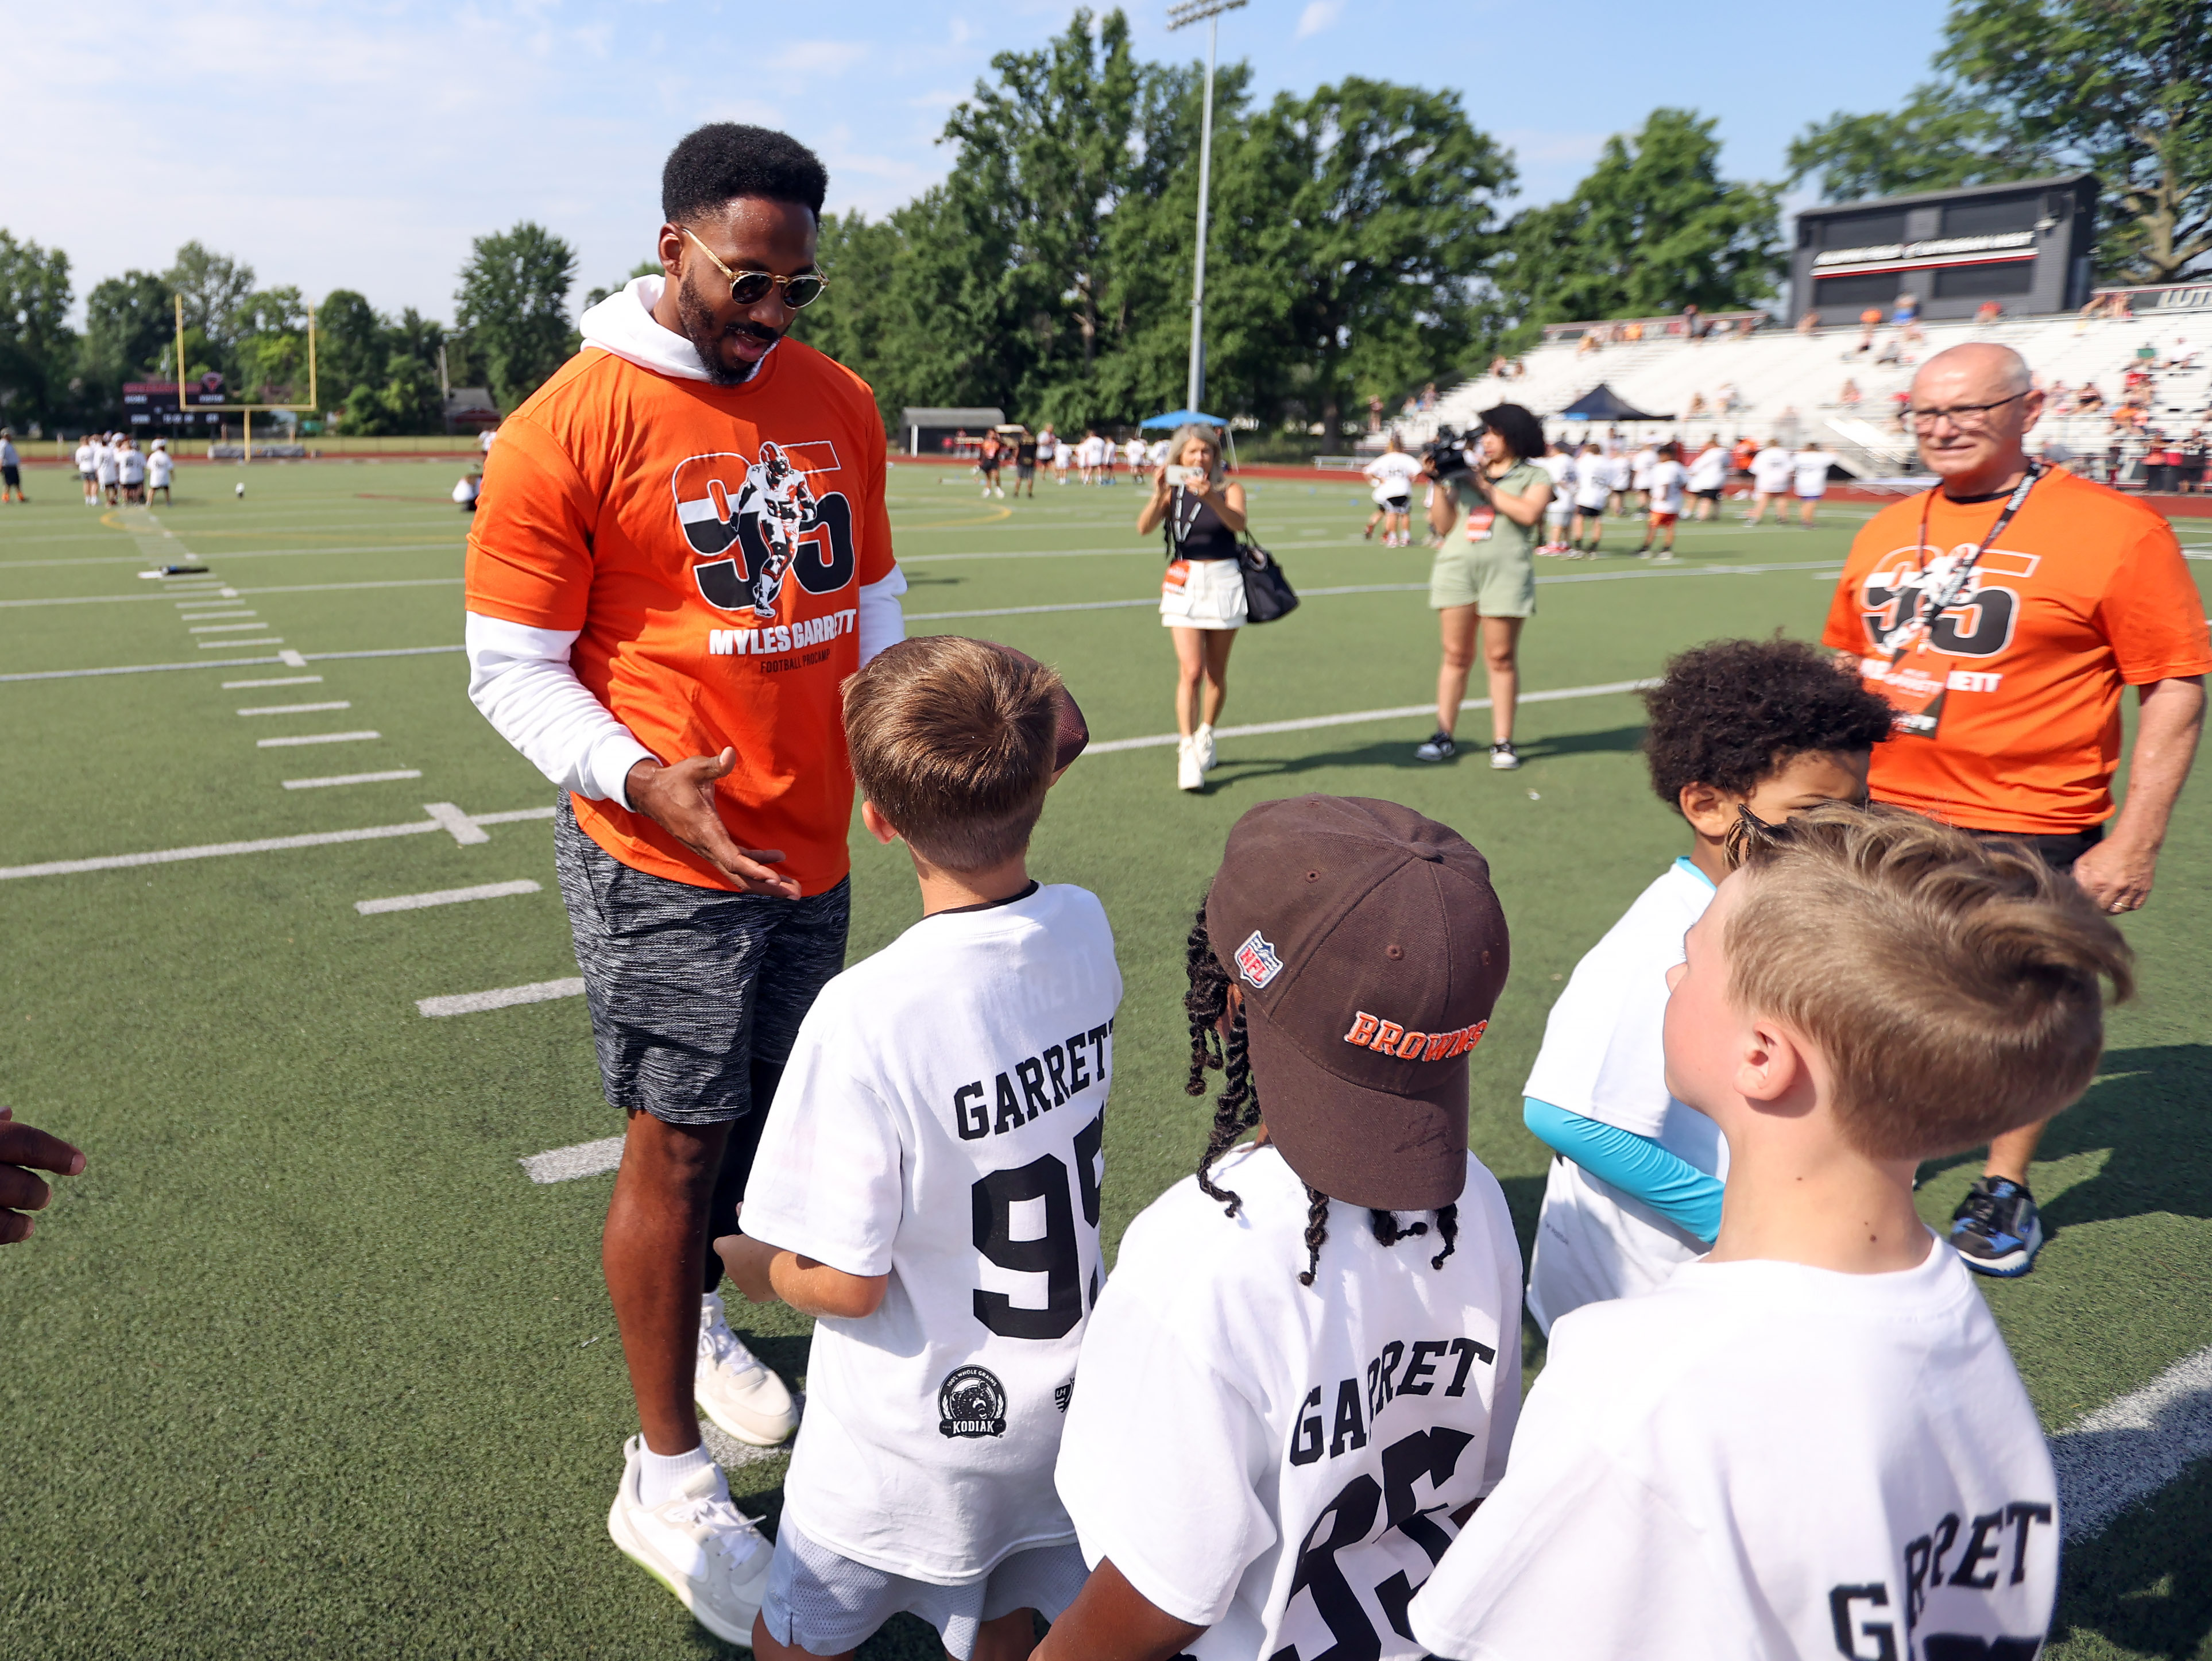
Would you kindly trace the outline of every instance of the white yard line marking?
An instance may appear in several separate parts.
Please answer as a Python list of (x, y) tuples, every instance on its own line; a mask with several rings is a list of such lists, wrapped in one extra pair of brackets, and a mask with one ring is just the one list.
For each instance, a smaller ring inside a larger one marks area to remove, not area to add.
[(353, 732), (292, 736), (261, 739), (257, 741), (257, 747), (264, 748), (289, 747), (379, 739), (382, 735), (375, 730), (361, 730)]
[(240, 716), (252, 716), (273, 715), (287, 715), (344, 710), (352, 708), (350, 701), (334, 701), (271, 706), (258, 706), (240, 708), (235, 712)]
[(425, 998), (416, 1001), (419, 1013), (427, 1018), (442, 1018), (582, 995), (586, 989), (582, 977), (571, 977), (472, 993)]
[(228, 610), (204, 613), (191, 614), (191, 625), (187, 631), (193, 634), (244, 631), (268, 626), (264, 622), (258, 621), (246, 623), (204, 622), (199, 619), (258, 618), (258, 613), (251, 610)]
[(557, 1148), (520, 1159), (519, 1162), (533, 1183), (546, 1184), (567, 1181), (613, 1171), (619, 1165), (624, 1142), (623, 1136), (616, 1136)]
[(424, 805), (423, 811), (452, 835), (458, 844), (465, 846), (488, 843), (491, 838), (473, 820), (454, 804), (441, 802)]
[(421, 770), (408, 769), (283, 781), (283, 788), (290, 790), (335, 787), (371, 782), (406, 781), (422, 777)]
[[(291, 667), (305, 667), (311, 657), (289, 648), (272, 656), (191, 663), (167, 663), (0, 674), (0, 683), (88, 678), (207, 668), (244, 667), (277, 662)], [(312, 654), (313, 660), (324, 661), (456, 654), (465, 651), (464, 645), (449, 645)], [(204, 648), (217, 646), (240, 647), (281, 643), (281, 637), (265, 641), (253, 640), (201, 642)]]
[(503, 882), (355, 902), (356, 912), (364, 916), (416, 910), (542, 891), (540, 883), (532, 879), (519, 879)]
[(2057, 1475), (2063, 1537), (2069, 1542), (2095, 1536), (2125, 1510), (2174, 1481), (2191, 1464), (2212, 1454), (2212, 1347), (2182, 1358), (2143, 1388), (2115, 1399), (2049, 1439)]
[[(198, 642), (201, 649), (235, 649), (242, 647), (263, 645), (282, 645), (283, 637), (267, 637), (246, 640), (231, 639)], [(264, 624), (249, 626), (267, 626)]]
[[(262, 853), (447, 831), (452, 828), (440, 818), (427, 814), (424, 818), (398, 824), (191, 847), (0, 868), (0, 880), (129, 868), (208, 858)], [(555, 807), (549, 806), (466, 816), (475, 826), (550, 819)]]
[(318, 674), (290, 677), (228, 681), (222, 683), (222, 690), (241, 690), (269, 688), (289, 685), (320, 684), (324, 678)]
[[(177, 599), (174, 603), (179, 609), (217, 605), (246, 595), (333, 592), (398, 588), (428, 586), (460, 586), (465, 580), (461, 576), (319, 584), (256, 587), (241, 589), (225, 587), (211, 592), (219, 598)], [(173, 588), (145, 593), (25, 599), (0, 600), (0, 609), (147, 601), (178, 592)]]
[[(1224, 739), (1311, 730), (1433, 715), (1436, 705), (1432, 703), (1218, 728), (1216, 736)], [(1524, 704), (1588, 697), (1635, 691), (1656, 683), (1647, 678), (1521, 693), (1519, 702)], [(1179, 734), (1171, 733), (1090, 744), (1085, 754), (1098, 754), (1171, 745), (1179, 742)], [(1465, 699), (1460, 707), (1464, 710), (1488, 709), (1490, 699)]]

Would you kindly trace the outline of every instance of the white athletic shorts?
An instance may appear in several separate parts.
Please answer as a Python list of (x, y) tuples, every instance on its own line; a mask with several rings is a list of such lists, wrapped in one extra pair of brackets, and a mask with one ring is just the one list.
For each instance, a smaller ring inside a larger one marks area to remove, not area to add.
[(1241, 561), (1235, 559), (1170, 561), (1164, 574), (1159, 615), (1164, 626), (1215, 630), (1237, 630), (1247, 621), (1246, 599)]
[(1818, 500), (1823, 498), (1826, 493), (1825, 488), (1811, 490), (1808, 490), (1801, 487), (1796, 489), (1795, 493), (1800, 500)]
[(946, 1652), (963, 1661), (971, 1656), (981, 1624), (1028, 1607), (1054, 1621), (1066, 1610), (1089, 1573), (1079, 1547), (1072, 1542), (1017, 1551), (978, 1579), (957, 1585), (943, 1585), (890, 1573), (854, 1561), (803, 1534), (787, 1516), (780, 1523), (762, 1612), (768, 1631), (778, 1642), (817, 1655), (836, 1655), (856, 1649), (897, 1613), (910, 1612), (938, 1630)]
[(1371, 492), (1371, 500), (1376, 507), (1390, 513), (1403, 514), (1408, 511), (1410, 504), (1410, 490), (1393, 491), (1378, 484)]

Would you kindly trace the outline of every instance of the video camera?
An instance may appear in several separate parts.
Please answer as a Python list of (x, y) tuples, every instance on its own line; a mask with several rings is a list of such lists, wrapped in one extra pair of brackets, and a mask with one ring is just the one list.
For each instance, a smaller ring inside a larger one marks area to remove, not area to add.
[(1433, 438), (1423, 447), (1421, 453), (1426, 472), (1438, 483), (1450, 483), (1472, 471), (1466, 450), (1479, 439), (1484, 427), (1478, 419), (1463, 435), (1447, 425), (1439, 425)]

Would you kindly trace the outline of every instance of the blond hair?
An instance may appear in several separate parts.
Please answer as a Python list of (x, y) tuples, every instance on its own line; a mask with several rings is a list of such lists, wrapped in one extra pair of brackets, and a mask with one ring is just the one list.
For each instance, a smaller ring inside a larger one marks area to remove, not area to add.
[(927, 636), (895, 643), (843, 684), (842, 710), (848, 749), (858, 788), (923, 860), (952, 873), (990, 870), (1024, 852), (1052, 776), (1061, 688), (1058, 672), (1007, 648), (957, 636)]
[(1741, 1010), (1774, 1016), (1812, 1042), (1830, 1064), (1842, 1134), (1861, 1153), (1884, 1159), (1931, 1158), (1982, 1145), (1996, 1135), (2046, 1118), (2079, 1097), (2091, 1081), (2103, 1046), (2103, 979), (2111, 981), (2116, 1002), (2132, 995), (2132, 951), (2075, 882), (2014, 842), (1987, 842), (1899, 809), (1827, 803), (1793, 815), (1782, 826), (1758, 826), (1737, 845), (1749, 883), (1726, 931), (1730, 1000)]

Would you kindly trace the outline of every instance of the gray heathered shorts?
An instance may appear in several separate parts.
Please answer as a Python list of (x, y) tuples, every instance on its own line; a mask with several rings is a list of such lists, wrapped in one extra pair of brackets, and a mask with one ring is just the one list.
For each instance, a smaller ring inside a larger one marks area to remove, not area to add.
[(556, 869), (571, 922), (606, 1098), (614, 1107), (641, 1109), (669, 1124), (705, 1125), (742, 1119), (751, 1108), (751, 1063), (787, 1062), (800, 1021), (822, 988), (843, 965), (849, 915), (849, 880), (815, 896), (793, 900), (701, 888), (635, 870), (610, 856), (578, 824), (565, 790), (555, 815)]

